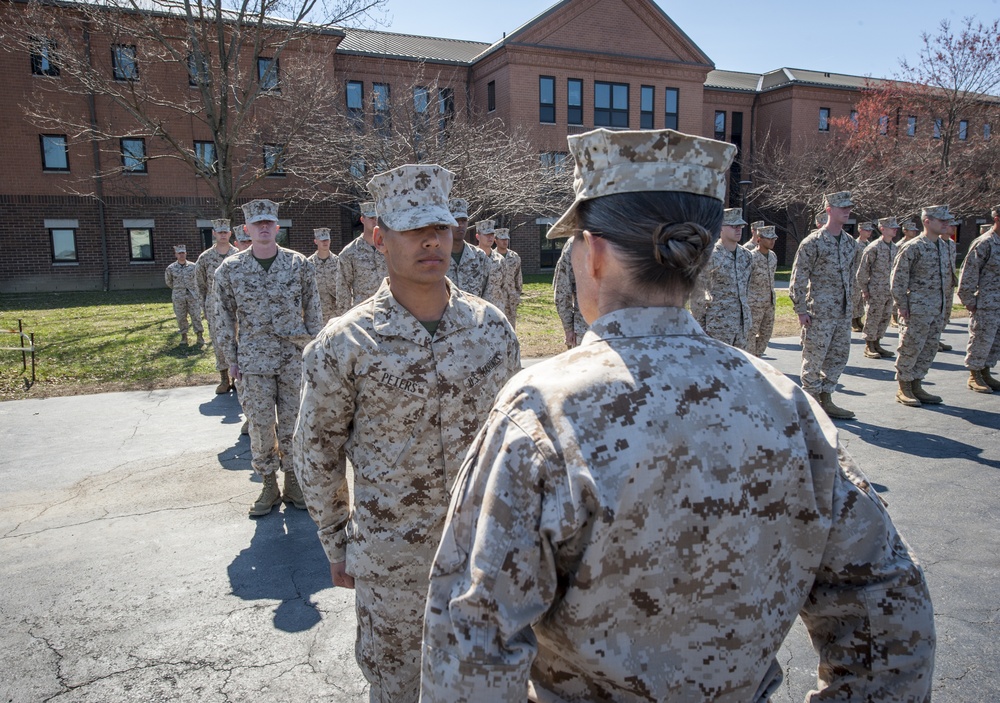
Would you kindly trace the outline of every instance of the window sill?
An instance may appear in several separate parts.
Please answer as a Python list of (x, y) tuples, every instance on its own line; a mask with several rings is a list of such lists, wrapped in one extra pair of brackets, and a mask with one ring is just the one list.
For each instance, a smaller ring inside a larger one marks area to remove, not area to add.
[(50, 173), (59, 174), (70, 173), (70, 169), (47, 169), (43, 167), (43, 173)]
[(52, 267), (68, 267), (79, 266), (79, 261), (60, 261), (58, 262), (52, 262)]
[(129, 265), (147, 265), (156, 264), (155, 260), (131, 260)]
[(123, 169), (121, 172), (123, 176), (129, 177), (136, 176), (148, 176), (148, 171), (132, 171)]

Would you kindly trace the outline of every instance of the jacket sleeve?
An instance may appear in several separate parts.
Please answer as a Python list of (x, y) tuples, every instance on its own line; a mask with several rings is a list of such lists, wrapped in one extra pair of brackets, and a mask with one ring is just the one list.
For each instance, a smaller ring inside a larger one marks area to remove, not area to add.
[(958, 297), (966, 307), (977, 305), (977, 301), (980, 275), (983, 262), (979, 246), (973, 245), (970, 249), (964, 261), (958, 287)]
[(200, 257), (196, 263), (195, 277), (198, 296), (203, 307), (208, 304), (207, 297), (209, 287), (208, 276), (212, 274), (209, 270), (208, 260), (204, 258)]
[(214, 342), (222, 352), (222, 356), (230, 366), (237, 364), (237, 320), (235, 300), (230, 279), (224, 266), (220, 267), (215, 273), (214, 300), (217, 323), (215, 333), (218, 337)]
[(795, 313), (800, 315), (808, 313), (807, 298), (807, 291), (812, 272), (812, 241), (807, 238), (799, 248), (794, 259), (789, 284), (789, 294)]
[(306, 260), (302, 273), (303, 303), (303, 319), (307, 331), (313, 338), (323, 329), (324, 323), (322, 313), (315, 268), (312, 263)]
[(865, 293), (869, 292), (868, 286), (871, 276), (871, 271), (872, 265), (876, 257), (876, 253), (877, 249), (866, 247), (861, 257), (856, 278), (856, 282), (859, 290)]
[(353, 293), (351, 289), (350, 282), (353, 277), (353, 258), (349, 256), (345, 257), (342, 255), (338, 261), (338, 267), (336, 277), (336, 290), (335, 309), (338, 316), (342, 315), (353, 306)]
[(908, 293), (910, 285), (910, 272), (913, 247), (910, 246), (900, 250), (893, 265), (890, 281), (891, 294), (896, 305), (899, 309), (909, 312), (909, 302)]
[(173, 274), (169, 265), (165, 270), (164, 276), (165, 282), (168, 288), (173, 289)]
[(564, 249), (556, 265), (553, 281), (553, 292), (556, 309), (564, 330), (568, 332), (574, 329), (573, 321), (574, 313), (574, 297), (572, 277), (572, 270), (569, 264), (568, 250)]

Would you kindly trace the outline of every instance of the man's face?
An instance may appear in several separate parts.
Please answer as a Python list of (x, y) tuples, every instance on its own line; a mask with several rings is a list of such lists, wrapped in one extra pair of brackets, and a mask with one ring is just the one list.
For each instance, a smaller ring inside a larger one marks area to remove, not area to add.
[(931, 217), (925, 217), (923, 220), (924, 227), (927, 232), (934, 235), (941, 236), (946, 233), (948, 226), (944, 220)]
[(237, 239), (234, 244), (237, 249), (242, 252), (249, 248), (253, 242), (249, 241), (241, 240)]
[(495, 241), (495, 235), (492, 233), (484, 234), (478, 232), (476, 236), (480, 247), (487, 252), (491, 250)]
[(721, 229), (720, 238), (725, 242), (738, 244), (742, 237), (743, 226), (739, 225), (723, 225)]
[(374, 230), (374, 229), (377, 224), (377, 217), (367, 217), (362, 215), (359, 219), (364, 228), (364, 232), (370, 235)]
[(882, 239), (888, 242), (895, 238), (899, 231), (899, 228), (883, 227), (881, 230)]
[(858, 233), (858, 241), (865, 242), (869, 241), (872, 232), (873, 231), (869, 229), (859, 228)]
[(321, 254), (321, 258), (327, 258), (331, 248), (331, 239), (314, 239), (314, 244), (316, 245), (317, 251)]
[(217, 245), (229, 244), (231, 232), (227, 230), (214, 230), (213, 233), (214, 240)]
[(831, 207), (826, 208), (829, 218), (828, 223), (829, 227), (835, 231), (843, 227), (844, 225), (850, 217), (852, 208), (850, 206), (846, 207)]
[(182, 264), (186, 263), (186, 252), (175, 252), (176, 261)]
[(253, 243), (258, 244), (269, 244), (274, 243), (279, 229), (277, 221), (273, 220), (264, 220), (253, 223), (249, 223), (245, 225), (246, 231), (250, 236)]
[(456, 218), (458, 225), (450, 227), (454, 241), (464, 240), (467, 232), (468, 222), (468, 218)]
[(509, 244), (509, 239), (505, 238), (499, 238), (495, 239), (496, 247), (497, 251), (501, 254), (505, 254), (508, 250)]
[(758, 237), (757, 245), (765, 254), (773, 250), (776, 239), (763, 237)]
[(450, 252), (452, 244), (452, 228), (445, 224), (431, 224), (418, 229), (399, 232), (377, 226), (374, 232), (375, 247), (385, 255), (390, 281), (426, 284), (442, 280), (447, 273), (450, 261)]

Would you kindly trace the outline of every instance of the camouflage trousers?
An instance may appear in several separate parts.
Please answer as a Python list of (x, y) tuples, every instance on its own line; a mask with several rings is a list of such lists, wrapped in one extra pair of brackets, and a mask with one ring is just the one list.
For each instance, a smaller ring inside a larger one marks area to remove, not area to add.
[(951, 320), (953, 309), (955, 289), (954, 286), (948, 288), (946, 292), (946, 298), (948, 302), (946, 309), (945, 324), (949, 323)]
[(853, 285), (851, 300), (852, 306), (852, 318), (859, 318), (865, 315), (865, 307), (863, 297), (860, 289), (857, 285)]
[(751, 308), (751, 327), (748, 339), (747, 351), (759, 357), (763, 355), (766, 349), (773, 332), (775, 317), (775, 308), (771, 305)]
[(748, 334), (747, 329), (752, 327), (752, 318), (749, 325), (745, 325), (740, 316), (727, 316), (717, 315), (713, 316), (710, 309), (706, 315), (706, 319), (703, 329), (712, 338), (740, 349), (747, 349)]
[(355, 600), (358, 625), (355, 652), (357, 662), (370, 686), (369, 703), (417, 703), (420, 690), (420, 664), (424, 609), (429, 585), (427, 579), (417, 579), (416, 583), (386, 585), (372, 581), (358, 579), (355, 583)]
[(255, 472), (261, 475), (272, 474), (280, 468), (284, 471), (292, 471), (292, 439), (298, 413), (301, 378), (301, 361), (292, 359), (283, 366), (281, 375), (243, 374), (242, 388), (238, 389), (240, 402), (249, 422), (249, 432), (252, 458), (251, 463)]
[(900, 318), (900, 338), (896, 352), (896, 379), (904, 381), (922, 380), (926, 375), (938, 350), (940, 337), (947, 320), (944, 314), (930, 315), (912, 315), (904, 322)]
[(336, 311), (336, 298), (334, 293), (326, 289), (319, 289), (319, 296), (323, 321), (324, 325), (331, 319), (337, 316)]
[(222, 346), (216, 343), (218, 337), (216, 330), (217, 316), (214, 311), (214, 307), (210, 304), (204, 307), (205, 318), (212, 342), (212, 346), (216, 361), (216, 370), (225, 370), (229, 368), (228, 362), (222, 357)]
[(871, 297), (867, 303), (867, 312), (863, 326), (863, 330), (866, 341), (878, 341), (885, 335), (890, 321), (893, 308), (893, 301), (890, 295), (883, 298)]
[(846, 318), (822, 318), (812, 317), (810, 326), (802, 328), (802, 351), (803, 357), (800, 381), (802, 389), (813, 395), (823, 392), (833, 393), (836, 389), (840, 377), (847, 363), (850, 350), (850, 337), (851, 333), (850, 320)]
[(1000, 359), (1000, 310), (987, 310), (977, 309), (971, 316), (969, 327), (969, 338), (965, 363), (966, 368), (973, 370), (979, 370), (985, 367), (993, 367)]
[(512, 327), (516, 329), (516, 320), (518, 304), (516, 300), (511, 299), (507, 301), (504, 307), (504, 312)]
[(203, 327), (201, 321), (201, 307), (197, 297), (185, 292), (172, 295), (173, 309), (179, 330), (182, 335), (187, 334), (189, 326), (188, 317), (190, 317), (190, 324), (198, 335), (203, 333)]

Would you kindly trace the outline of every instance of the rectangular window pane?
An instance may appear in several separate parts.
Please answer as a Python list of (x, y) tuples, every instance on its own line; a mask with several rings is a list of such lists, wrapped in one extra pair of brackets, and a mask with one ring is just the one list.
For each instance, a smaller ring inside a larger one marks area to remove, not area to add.
[(389, 110), (390, 92), (390, 88), (388, 84), (376, 83), (373, 86), (373, 107), (376, 112), (385, 112)]
[(985, 123), (983, 129), (983, 136), (985, 140), (989, 140), (991, 136), (991, 127), (990, 123)]
[(599, 108), (603, 110), (609, 110), (611, 107), (611, 84), (600, 82), (595, 82), (595, 108)]
[(153, 254), (151, 236), (151, 230), (147, 229), (128, 229), (130, 249), (130, 256), (132, 261), (140, 261), (153, 260)]
[(487, 86), (487, 95), (488, 111), (491, 112), (496, 109), (496, 100), (495, 81), (490, 81)]
[(136, 54), (136, 47), (127, 45), (116, 45), (112, 47), (112, 59), (113, 75), (116, 80), (138, 80), (138, 72)]
[(568, 124), (575, 125), (583, 125), (583, 106), (582, 102), (583, 82), (581, 79), (568, 79), (567, 84), (567, 108), (568, 112), (567, 117)]
[(32, 73), (36, 75), (55, 76), (59, 76), (59, 69), (55, 62), (54, 55), (57, 44), (49, 39), (44, 39), (32, 38), (34, 48), (31, 54), (31, 61)]
[(879, 134), (886, 135), (888, 130), (889, 118), (886, 114), (879, 117)]
[(640, 128), (645, 129), (652, 129), (654, 121), (654, 88), (651, 86), (641, 86), (640, 101)]
[(819, 123), (818, 127), (819, 131), (829, 131), (830, 109), (821, 107), (819, 110)]
[(284, 148), (282, 144), (265, 144), (263, 148), (263, 158), (265, 171), (270, 171), (270, 176), (285, 176), (286, 174), (282, 163), (282, 159)]
[(350, 168), (350, 172), (353, 178), (361, 179), (365, 177), (366, 167), (364, 158), (360, 156), (353, 156), (351, 160)]
[(41, 135), (40, 138), (42, 153), (43, 165), (43, 170), (54, 171), (69, 171), (68, 160), (67, 139), (65, 135)]
[(55, 262), (73, 262), (78, 261), (75, 240), (75, 229), (51, 229), (50, 232), (52, 247), (52, 260)]
[(216, 155), (215, 146), (214, 142), (204, 141), (195, 141), (195, 153), (197, 158), (207, 170), (215, 171)]
[(968, 137), (968, 121), (962, 120), (959, 124), (959, 140), (965, 141)]
[(348, 110), (363, 110), (363, 83), (356, 81), (349, 81), (347, 84), (346, 97)]
[(908, 116), (907, 123), (907, 136), (913, 137), (916, 135), (917, 121), (917, 116)]
[(627, 128), (629, 123), (628, 108), (628, 84), (595, 82), (595, 99), (594, 120), (595, 126), (605, 126), (621, 128)]
[(617, 110), (628, 110), (628, 85), (620, 84), (612, 84), (612, 109)]
[(540, 76), (539, 81), (539, 118), (541, 123), (553, 123), (556, 121), (555, 116), (555, 78), (548, 76)]
[(419, 114), (423, 114), (426, 113), (429, 103), (429, 90), (425, 87), (414, 87), (413, 91), (414, 111)]
[(935, 118), (933, 126), (933, 138), (937, 139), (941, 139), (941, 134), (943, 123), (941, 118)]
[(440, 120), (439, 121), (439, 130), (443, 135), (453, 118), (455, 113), (454, 92), (452, 88), (443, 88), (439, 90), (438, 96)]
[(279, 88), (279, 63), (278, 59), (263, 57), (258, 57), (258, 78), (261, 89), (267, 91), (277, 91)]
[(673, 88), (665, 88), (665, 127), (671, 129), (678, 129), (679, 119), (679, 89)]
[(714, 139), (724, 141), (726, 138), (726, 111), (716, 111), (714, 119)]
[(123, 168), (126, 172), (139, 173), (143, 173), (147, 172), (146, 159), (145, 140), (141, 138), (123, 138), (121, 141), (121, 152)]

